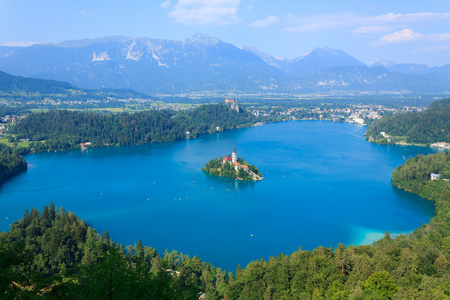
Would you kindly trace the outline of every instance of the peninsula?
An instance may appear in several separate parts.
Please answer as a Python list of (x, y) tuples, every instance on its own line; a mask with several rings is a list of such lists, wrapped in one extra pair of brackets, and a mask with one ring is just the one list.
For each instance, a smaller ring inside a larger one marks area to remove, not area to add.
[(253, 165), (248, 164), (243, 158), (238, 158), (237, 153), (235, 147), (234, 148), (232, 154), (225, 157), (223, 156), (218, 159), (213, 159), (208, 162), (202, 170), (212, 175), (233, 178), (239, 180), (262, 180), (263, 178), (257, 167)]

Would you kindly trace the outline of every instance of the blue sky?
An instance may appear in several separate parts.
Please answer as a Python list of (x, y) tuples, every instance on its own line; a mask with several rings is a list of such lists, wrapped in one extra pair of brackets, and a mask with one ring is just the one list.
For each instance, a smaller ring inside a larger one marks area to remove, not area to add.
[(366, 64), (376, 57), (400, 63), (404, 62), (421, 63), (431, 66), (441, 66), (450, 63), (450, 0), (376, 0), (317, 0), (313, 1), (297, 0), (276, 1), (270, 0), (119, 0), (112, 1), (97, 0), (0, 0), (0, 45), (21, 45), (117, 35), (181, 40), (197, 33), (205, 33), (238, 46), (253, 46), (271, 55), (288, 58), (297, 57), (317, 47), (324, 46), (343, 50)]

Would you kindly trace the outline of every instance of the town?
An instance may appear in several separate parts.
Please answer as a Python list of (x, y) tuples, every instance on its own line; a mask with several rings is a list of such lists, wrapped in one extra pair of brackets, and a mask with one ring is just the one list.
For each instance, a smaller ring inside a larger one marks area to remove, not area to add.
[[(291, 103), (287, 106), (273, 102), (269, 104), (247, 103), (243, 102), (238, 104), (237, 100), (224, 99), (224, 103), (230, 105), (231, 109), (238, 111), (240, 106), (246, 109), (256, 117), (255, 124), (260, 125), (266, 123), (291, 120), (326, 120), (340, 122), (347, 122), (362, 125), (366, 125), (385, 116), (389, 116), (409, 112), (418, 112), (426, 110), (426, 106), (396, 106), (364, 104), (310, 103), (304, 102), (296, 104), (295, 102)], [(147, 99), (112, 99), (103, 100), (71, 101), (48, 100), (40, 103), (43, 111), (50, 109), (59, 109), (71, 107), (75, 109), (117, 113), (126, 112), (132, 112), (144, 110), (168, 110), (178, 112), (194, 109), (202, 103), (173, 103)], [(21, 115), (9, 114), (0, 115), (0, 137), (7, 133), (7, 127), (17, 121), (24, 117), (26, 113)], [(10, 107), (15, 107), (14, 103), (10, 102), (0, 101), (0, 103)], [(35, 105), (38, 103), (34, 101), (26, 105)]]

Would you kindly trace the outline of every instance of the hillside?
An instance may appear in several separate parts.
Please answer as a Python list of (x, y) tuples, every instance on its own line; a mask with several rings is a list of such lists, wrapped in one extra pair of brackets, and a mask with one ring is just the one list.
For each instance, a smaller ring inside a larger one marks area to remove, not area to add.
[(110, 98), (127, 98), (131, 97), (140, 98), (148, 98), (148, 96), (144, 94), (135, 92), (131, 90), (110, 90), (112, 89), (95, 90), (81, 89), (71, 84), (54, 80), (37, 79), (28, 77), (16, 76), (0, 71), (0, 99), (19, 101), (44, 100), (65, 100), (80, 101), (84, 102), (88, 100), (100, 100)]
[(414, 113), (407, 113), (385, 117), (369, 125), (366, 136), (369, 140), (379, 143), (391, 143), (400, 142), (426, 144), (432, 143), (443, 142), (450, 143), (450, 99), (446, 99), (432, 103), (426, 111)]
[[(450, 179), (450, 152), (445, 152), (426, 156), (420, 155), (408, 160), (394, 171), (392, 175), (392, 185), (418, 195), (424, 198), (433, 201), (437, 207), (448, 205), (445, 201), (450, 195), (450, 182), (443, 179)], [(431, 180), (431, 174), (440, 174), (440, 178), (437, 180)], [(447, 229), (447, 234), (450, 234), (450, 228)], [(445, 225), (448, 227), (450, 224)]]

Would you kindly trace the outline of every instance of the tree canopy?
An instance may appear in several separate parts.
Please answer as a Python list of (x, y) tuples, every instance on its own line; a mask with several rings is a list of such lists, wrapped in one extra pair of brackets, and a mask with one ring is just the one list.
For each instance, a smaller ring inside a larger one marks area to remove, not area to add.
[(420, 112), (412, 112), (384, 117), (368, 126), (367, 137), (382, 142), (388, 142), (380, 133), (384, 132), (395, 139), (403, 140), (408, 143), (419, 143), (426, 144), (440, 142), (445, 142), (450, 143), (450, 98), (432, 103), (426, 111)]

